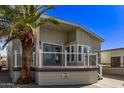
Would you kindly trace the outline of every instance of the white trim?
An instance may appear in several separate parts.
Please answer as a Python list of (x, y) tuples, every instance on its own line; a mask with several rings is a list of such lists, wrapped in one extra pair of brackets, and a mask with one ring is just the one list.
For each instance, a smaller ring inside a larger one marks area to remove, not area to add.
[(14, 58), (14, 66), (16, 69), (17, 65), (17, 50), (15, 50), (14, 53), (15, 57)]
[[(80, 60), (83, 61), (84, 65), (80, 66), (81, 67), (86, 68), (84, 67), (88, 68), (93, 67), (97, 67), (95, 66), (90, 66), (89, 63), (89, 55), (96, 55), (93, 53), (88, 53), (90, 52), (84, 53), (83, 48), (81, 53), (79, 53), (77, 49), (79, 48), (77, 47), (76, 49), (76, 46), (85, 46), (90, 47), (88, 45), (76, 44), (71, 44), (65, 47), (69, 47), (70, 49), (68, 50), (70, 51), (65, 53), (63, 50), (63, 45), (61, 44), (54, 43), (44, 42), (40, 43), (42, 44), (42, 52), (39, 53), (41, 53), (41, 57), (43, 53), (54, 54), (70, 54), (69, 58), (69, 62), (75, 62), (74, 61), (78, 62), (79, 61), (75, 58), (77, 57), (75, 56), (73, 61), (72, 61), (71, 57), (72, 58), (71, 54), (76, 54), (76, 55), (81, 54), (83, 58)], [(44, 43), (45, 44), (58, 45), (62, 47), (62, 51), (60, 52), (47, 52), (43, 51), (44, 46), (43, 48)], [(87, 54), (88, 59), (87, 62), (88, 60), (87, 65), (86, 67), (85, 56)], [(73, 45), (74, 49), (74, 52), (70, 52), (73, 50), (71, 50)], [(67, 60), (63, 59), (62, 58), (62, 62)], [(68, 67), (66, 63), (64, 67)], [(78, 66), (72, 66), (75, 67), (80, 67)], [(43, 58), (41, 60), (43, 63)], [(45, 66), (41, 65), (43, 66), (41, 67), (47, 67)], [(48, 67), (50, 67), (49, 65)], [(66, 58), (66, 57), (65, 56), (65, 58)], [(53, 67), (53, 66), (52, 65), (52, 67)], [(58, 66), (57, 65), (57, 67), (58, 67)], [(70, 66), (69, 65), (69, 67), (70, 67)]]
[[(90, 65), (92, 66), (90, 66), (88, 61), (89, 61), (89, 57), (91, 55), (97, 55), (93, 53), (87, 53), (81, 54), (83, 53), (78, 53), (74, 52), (76, 53), (72, 53), (68, 52), (70, 53), (60, 52), (41, 52), (41, 54), (71, 54), (69, 55), (73, 54), (77, 54), (76, 55), (80, 54), (84, 56), (84, 60), (85, 64), (84, 62), (84, 65), (77, 65), (79, 66), (75, 65), (73, 66), (76, 67), (80, 67), (78, 66), (90, 68), (92, 67), (96, 67), (96, 65), (94, 66)], [(85, 61), (85, 55), (87, 55), (88, 60), (87, 61), (86, 61)], [(64, 68), (65, 67), (71, 67), (65, 64)], [(62, 59), (65, 60), (64, 62), (66, 63), (66, 59)], [(87, 62), (87, 65), (86, 67), (86, 63)], [(64, 66), (62, 65), (61, 65), (62, 67)], [(69, 60), (68, 62), (70, 62)], [(48, 67), (50, 67), (49, 65)], [(64, 55), (67, 56), (65, 58), (68, 56)], [(71, 60), (71, 62), (72, 62), (72, 61)], [(77, 62), (77, 61), (76, 60), (76, 62)], [(43, 65), (43, 67), (44, 67), (44, 66)], [(53, 67), (53, 66), (52, 65), (52, 67)], [(58, 67), (59, 67), (59, 66), (58, 65)]]
[(79, 66), (66, 66), (68, 67), (60, 66), (42, 66), (42, 68), (97, 68), (94, 66), (89, 67)]
[(35, 52), (33, 52), (32, 55), (32, 66), (35, 67)]
[(98, 53), (96, 53), (96, 67), (98, 67)]
[(67, 50), (65, 50), (65, 67), (67, 67)]
[[(73, 53), (70, 55), (68, 56), (70, 56), (69, 60), (70, 62), (74, 62), (76, 58), (75, 59), (75, 54), (74, 56), (74, 60), (72, 60), (72, 55), (74, 53), (76, 53), (76, 48), (75, 50), (76, 46), (75, 44), (71, 44), (69, 45), (70, 49), (70, 53)], [(74, 48), (74, 52), (72, 52), (71, 48), (72, 50), (72, 45)]]
[(124, 59), (123, 58), (124, 56), (121, 56), (121, 58), (120, 67), (124, 67), (124, 62), (123, 61)]
[[(61, 46), (62, 47), (62, 51), (60, 52), (58, 52), (56, 53), (60, 53), (64, 51), (63, 48), (63, 44), (61, 44), (50, 42), (43, 42), (45, 41), (41, 42), (42, 46), (41, 44), (42, 48), (41, 49), (43, 54), (44, 50), (43, 52), (43, 44), (48, 44)], [(43, 67), (43, 57), (41, 53), (40, 53), (42, 57), (41, 56), (42, 60), (41, 58), (42, 65)], [(62, 61), (63, 63), (63, 59), (62, 57)], [(50, 52), (49, 51), (49, 53), (50, 53)]]
[(87, 53), (88, 59), (88, 67), (90, 67), (89, 60), (89, 52)]
[[(45, 41), (41, 42), (42, 46), (41, 50), (42, 49), (43, 50), (43, 45), (44, 43), (53, 45), (57, 45), (62, 46), (62, 51), (64, 51), (63, 48), (63, 44), (61, 44), (50, 42), (43, 42)], [(43, 52), (44, 52), (45, 51), (43, 51)]]
[[(77, 53), (79, 53), (79, 46), (81, 46), (81, 47), (85, 45), (79, 44), (77, 44)], [(84, 51), (84, 49), (83, 51), (84, 47), (82, 50), (81, 48), (81, 52), (83, 55)], [(77, 62), (81, 62), (78, 60), (79, 58), (79, 56), (77, 55)], [(83, 61), (82, 57), (81, 60), (82, 61)]]
[[(87, 53), (90, 53), (89, 50), (90, 49), (92, 48), (88, 45), (78, 44), (77, 45), (77, 53), (79, 53), (78, 49), (79, 51), (79, 47), (80, 45), (83, 49), (81, 49), (81, 54), (84, 54), (84, 46), (85, 47), (89, 48), (88, 49)], [(81, 62), (78, 60), (79, 56), (77, 56), (77, 62)], [(81, 61), (85, 61), (82, 59), (84, 59), (82, 56)]]
[(41, 52), (42, 54), (42, 49), (39, 49), (39, 65), (38, 63), (39, 67), (40, 68), (41, 68), (43, 64), (42, 57), (43, 59)]
[(84, 59), (83, 57), (84, 65), (83, 63), (84, 67), (86, 67), (86, 60), (85, 62), (86, 59), (85, 58), (86, 54), (83, 54)]

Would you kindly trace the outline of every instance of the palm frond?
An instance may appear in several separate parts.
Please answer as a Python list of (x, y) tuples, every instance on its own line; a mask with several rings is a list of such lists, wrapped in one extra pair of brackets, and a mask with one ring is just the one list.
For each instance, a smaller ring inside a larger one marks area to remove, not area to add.
[(14, 39), (16, 39), (16, 37), (11, 37), (7, 39), (2, 47), (1, 51), (2, 50), (3, 50), (9, 42), (13, 40)]
[(44, 24), (51, 23), (55, 25), (58, 25), (60, 23), (58, 21), (52, 18), (42, 18), (38, 21), (40, 22), (37, 22), (36, 26), (40, 26)]
[(44, 6), (46, 8), (42, 9), (40, 10), (42, 11), (37, 11), (36, 17), (38, 18), (36, 19), (39, 19), (41, 15), (45, 13), (47, 11), (51, 9), (54, 9), (54, 6), (52, 5), (48, 5)]
[(9, 5), (4, 6), (3, 4), (1, 7), (0, 5), (0, 13), (3, 14), (4, 17), (10, 20), (12, 20), (16, 18), (19, 14), (20, 12), (19, 13), (18, 9), (14, 8)]
[[(51, 18), (41, 18), (41, 15), (45, 13), (47, 10), (52, 9), (55, 7), (53, 6), (41, 5), (37, 6), (29, 5), (28, 6), (26, 5), (20, 6), (22, 5), (16, 6), (13, 7), (8, 5), (9, 6), (0, 6), (0, 13), (2, 13), (4, 17), (10, 20), (10, 26), (3, 31), (1, 32), (0, 30), (0, 36), (4, 35), (2, 36), (7, 35), (13, 37), (18, 37), (20, 39), (31, 38), (31, 36), (34, 37), (33, 35), (35, 35), (34, 32), (36, 32), (35, 29), (38, 28), (36, 27), (47, 23), (51, 23), (56, 25), (60, 23), (56, 20)], [(29, 35), (29, 37), (28, 37), (25, 35)]]

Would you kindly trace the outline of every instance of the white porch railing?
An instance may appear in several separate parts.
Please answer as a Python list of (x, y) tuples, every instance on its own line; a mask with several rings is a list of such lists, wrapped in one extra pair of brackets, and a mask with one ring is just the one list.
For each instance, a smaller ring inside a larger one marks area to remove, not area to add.
[[(13, 67), (17, 68), (15, 67), (21, 67), (22, 65), (22, 53), (17, 51), (16, 49), (14, 52), (14, 54), (11, 54), (11, 60), (13, 64)], [(36, 64), (35, 60), (36, 62), (35, 52), (33, 52), (32, 56), (32, 60), (31, 67), (35, 67), (36, 66), (35, 62)]]
[[(32, 67), (36, 67), (40, 68), (45, 67), (63, 67), (68, 68), (72, 67), (77, 68), (91, 68), (98, 67), (98, 55), (95, 53), (73, 53), (65, 51), (66, 52), (42, 52), (40, 49), (39, 54), (39, 62), (40, 63), (36, 64), (36, 57), (34, 52), (32, 55), (32, 64), (31, 62)], [(16, 50), (14, 53), (14, 67), (21, 67), (21, 53), (18, 53)]]
[(66, 51), (64, 52), (44, 52), (40, 51), (39, 63), (39, 67), (63, 67), (67, 68), (71, 67), (78, 68), (78, 67), (85, 68), (91, 68), (98, 67), (98, 55), (95, 53), (71, 53)]

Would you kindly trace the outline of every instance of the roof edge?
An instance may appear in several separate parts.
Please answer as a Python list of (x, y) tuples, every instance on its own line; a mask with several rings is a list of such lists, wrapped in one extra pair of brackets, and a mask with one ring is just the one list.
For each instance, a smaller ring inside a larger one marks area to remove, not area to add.
[(42, 15), (42, 17), (44, 17), (49, 18), (47, 17), (52, 18), (53, 18), (60, 22), (74, 26), (78, 27), (84, 30), (90, 34), (94, 36), (100, 40), (101, 42), (105, 42), (103, 41), (105, 40), (98, 35), (91, 31), (85, 27), (79, 24), (72, 22), (59, 18), (51, 16), (44, 14), (46, 15)]
[(119, 50), (124, 49), (124, 47), (120, 48), (115, 48), (111, 49), (101, 50), (101, 52), (110, 51), (115, 50)]

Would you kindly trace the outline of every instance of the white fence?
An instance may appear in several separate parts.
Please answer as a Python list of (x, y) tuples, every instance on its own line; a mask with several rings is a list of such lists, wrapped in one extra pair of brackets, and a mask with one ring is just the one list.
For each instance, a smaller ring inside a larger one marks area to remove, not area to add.
[[(40, 49), (39, 56), (39, 61), (40, 62), (36, 63), (36, 57), (34, 52), (32, 55), (32, 67), (40, 67), (38, 68), (47, 67), (67, 67), (65, 68), (70, 67), (75, 67), (88, 68), (97, 67), (98, 65), (98, 55), (95, 53), (71, 53), (66, 51), (64, 52), (42, 52)], [(21, 63), (21, 53), (17, 53), (17, 51), (15, 51), (14, 54), (14, 67), (20, 67), (21, 65), (22, 64), (17, 62), (20, 61)]]

